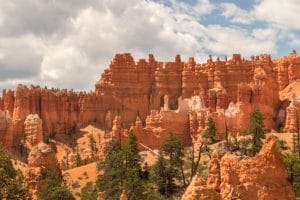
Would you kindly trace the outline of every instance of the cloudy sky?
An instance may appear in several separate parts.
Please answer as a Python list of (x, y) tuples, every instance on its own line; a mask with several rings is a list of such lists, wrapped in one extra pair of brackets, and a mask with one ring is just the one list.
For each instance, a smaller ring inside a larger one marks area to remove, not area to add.
[(274, 0), (164, 0), (0, 0), (0, 89), (7, 88), (14, 88), (18, 83), (46, 85), (50, 87), (71, 88), (79, 90), (89, 90), (94, 88), (94, 84), (115, 54), (119, 52), (131, 52), (136, 59), (147, 57), (148, 53), (153, 53), (157, 59), (165, 61), (174, 59), (175, 54), (181, 54), (184, 60), (193, 55), (198, 62), (205, 60), (208, 54), (223, 57), (239, 51), (245, 58), (262, 53), (269, 53), (274, 57), (286, 55), (293, 49), (300, 50), (300, 0), (286, 0), (282, 1)]

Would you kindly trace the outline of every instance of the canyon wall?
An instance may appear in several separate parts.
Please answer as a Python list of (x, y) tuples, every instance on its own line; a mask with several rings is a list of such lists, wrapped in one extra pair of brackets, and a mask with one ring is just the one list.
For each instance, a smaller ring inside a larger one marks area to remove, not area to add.
[[(183, 139), (193, 134), (199, 133), (205, 129), (205, 122), (209, 116), (217, 122), (217, 139), (222, 139), (226, 127), (231, 132), (238, 132), (247, 128), (247, 120), (250, 112), (255, 108), (259, 108), (266, 116), (265, 127), (272, 130), (285, 125), (286, 115), (294, 117), (291, 109), (285, 110), (291, 100), (281, 100), (278, 93), (300, 78), (300, 58), (294, 50), (290, 55), (277, 59), (273, 59), (268, 55), (253, 56), (250, 60), (246, 60), (238, 54), (233, 54), (232, 58), (223, 60), (218, 58), (214, 60), (210, 55), (206, 63), (197, 64), (193, 58), (189, 58), (187, 62), (183, 62), (178, 54), (173, 62), (161, 62), (156, 60), (151, 53), (147, 59), (135, 61), (129, 53), (116, 55), (109, 66), (103, 73), (95, 85), (95, 90), (89, 93), (66, 90), (49, 89), (31, 86), (18, 85), (15, 91), (4, 90), (0, 102), (0, 139), (7, 147), (12, 147), (20, 141), (24, 132), (24, 121), (29, 114), (38, 114), (42, 121), (44, 140), (56, 134), (72, 134), (77, 128), (94, 121), (107, 129), (112, 129), (114, 116), (120, 116), (122, 127), (129, 129), (139, 115), (143, 129), (150, 130), (147, 126), (147, 119), (153, 110), (159, 113), (162, 107), (165, 111), (159, 115), (169, 116), (175, 120), (165, 121), (161, 128), (167, 129), (176, 125), (176, 114), (172, 113), (179, 109), (179, 98), (192, 100), (196, 98), (201, 100), (201, 108), (195, 109), (191, 104), (184, 116), (178, 116), (179, 121), (185, 128), (177, 134), (186, 134)], [(288, 118), (285, 130), (290, 131), (294, 120)], [(282, 101), (287, 101), (287, 105), (283, 104)], [(181, 119), (187, 120), (183, 124)]]

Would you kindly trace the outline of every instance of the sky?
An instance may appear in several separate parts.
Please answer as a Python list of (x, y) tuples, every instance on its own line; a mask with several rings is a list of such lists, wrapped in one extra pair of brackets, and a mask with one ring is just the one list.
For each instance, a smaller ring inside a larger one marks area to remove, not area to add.
[(173, 61), (176, 54), (181, 54), (182, 59), (186, 60), (192, 55), (199, 63), (206, 60), (209, 54), (222, 59), (226, 56), (230, 57), (234, 53), (241, 53), (244, 58), (263, 53), (271, 54), (274, 58), (290, 54), (293, 49), (300, 51), (300, 0), (223, 0), (102, 0), (0, 0), (0, 89), (9, 88), (14, 89), (18, 83), (64, 88), (72, 88), (76, 90), (93, 90), (96, 82), (105, 68), (107, 68), (116, 53), (130, 52), (136, 60), (147, 57), (148, 53), (153, 53), (156, 59), (162, 61)]

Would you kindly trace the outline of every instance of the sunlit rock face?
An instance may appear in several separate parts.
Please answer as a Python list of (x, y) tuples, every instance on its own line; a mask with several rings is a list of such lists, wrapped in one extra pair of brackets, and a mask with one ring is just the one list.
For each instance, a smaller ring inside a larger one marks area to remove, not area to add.
[(26, 142), (31, 146), (34, 146), (41, 142), (43, 142), (42, 122), (43, 121), (39, 118), (38, 114), (31, 114), (27, 116), (24, 123), (24, 133), (26, 138)]
[[(44, 139), (60, 134), (68, 134), (75, 131), (79, 127), (91, 123), (96, 123), (108, 130), (113, 129), (113, 121), (116, 116), (120, 116), (120, 123), (123, 128), (129, 129), (138, 116), (141, 122), (142, 128), (151, 127), (147, 122), (152, 110), (159, 113), (162, 117), (163, 129), (175, 128), (183, 141), (189, 143), (187, 138), (194, 134), (201, 134), (205, 128), (208, 117), (212, 117), (216, 121), (217, 131), (216, 139), (223, 139), (225, 129), (233, 134), (246, 129), (249, 113), (256, 108), (260, 109), (265, 115), (265, 128), (278, 130), (287, 120), (286, 127), (281, 130), (291, 131), (296, 117), (292, 108), (287, 109), (290, 98), (281, 98), (279, 94), (287, 88), (295, 83), (300, 77), (300, 58), (294, 50), (290, 55), (273, 60), (269, 55), (265, 54), (254, 56), (249, 60), (243, 59), (240, 54), (233, 54), (232, 58), (223, 60), (218, 58), (214, 61), (210, 55), (205, 63), (199, 64), (191, 57), (185, 63), (178, 54), (172, 62), (158, 62), (151, 53), (147, 59), (134, 60), (130, 53), (116, 54), (109, 66), (103, 73), (95, 85), (95, 90), (88, 92), (75, 92), (71, 90), (64, 90), (42, 88), (35, 86), (18, 85), (15, 91), (4, 91), (0, 100), (0, 107), (2, 111), (6, 110), (11, 119), (11, 128), (5, 130), (1, 126), (1, 140), (7, 147), (13, 147), (20, 143), (24, 130), (24, 123), (28, 115), (37, 113), (42, 122), (42, 130)], [(183, 130), (176, 124), (181, 124)], [(161, 127), (157, 125), (152, 127)]]
[(268, 135), (260, 152), (254, 157), (239, 157), (228, 152), (222, 158), (216, 157), (212, 158), (208, 166), (208, 177), (206, 183), (199, 174), (194, 177), (191, 183), (186, 190), (182, 198), (184, 200), (190, 200), (203, 199), (207, 200), (214, 199), (223, 199), (227, 200), (236, 199), (256, 199), (261, 200), (278, 199), (295, 200), (295, 195), (291, 185), (287, 179), (287, 172), (282, 159), (277, 143), (277, 138), (272, 135)]
[(241, 198), (246, 199), (259, 199), (263, 200), (272, 199), (285, 199), (289, 200), (295, 199), (295, 195), (290, 184), (287, 180), (287, 172), (282, 159), (277, 143), (277, 139), (273, 135), (268, 135), (262, 148), (258, 155), (252, 158), (246, 158), (242, 159), (229, 153), (225, 154), (220, 161), (220, 173), (221, 183), (219, 188), (222, 198), (225, 199)]
[(29, 191), (33, 196), (35, 200), (37, 196), (37, 193), (41, 187), (42, 186), (42, 182), (46, 172), (49, 170), (52, 171), (58, 171), (58, 164), (55, 152), (54, 151), (50, 146), (44, 143), (39, 143), (39, 144), (33, 147), (30, 152), (28, 158), (28, 166), (25, 172), (25, 181), (29, 190)]

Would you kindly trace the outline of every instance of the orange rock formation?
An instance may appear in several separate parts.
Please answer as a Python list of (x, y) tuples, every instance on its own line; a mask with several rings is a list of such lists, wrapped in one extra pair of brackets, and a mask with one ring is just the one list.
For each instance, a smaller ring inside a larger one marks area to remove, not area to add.
[(56, 157), (54, 152), (49, 145), (42, 143), (40, 143), (32, 149), (28, 157), (28, 166), (25, 173), (25, 180), (27, 184), (27, 186), (30, 192), (33, 196), (35, 198), (36, 196), (38, 191), (42, 185), (42, 183), (43, 177), (47, 169), (48, 170), (57, 170), (58, 172), (58, 165)]
[[(295, 196), (291, 185), (287, 180), (287, 172), (281, 157), (277, 143), (276, 136), (268, 135), (262, 148), (259, 154), (251, 158), (248, 157), (244, 158), (238, 157), (228, 152), (219, 161), (217, 158), (213, 158), (209, 166), (208, 179), (206, 185), (202, 180), (202, 184), (199, 175), (195, 176), (186, 191), (182, 199), (213, 199), (211, 195), (204, 198), (200, 198), (199, 188), (205, 188), (205, 191), (216, 191), (220, 193), (221, 199), (229, 200), (230, 199), (255, 199), (262, 200), (277, 199), (294, 200)], [(198, 185), (194, 183), (198, 181)]]
[(29, 145), (30, 146), (34, 146), (41, 142), (43, 142), (42, 122), (42, 121), (37, 114), (31, 114), (27, 116), (24, 123), (24, 133), (26, 136), (26, 141)]
[(182, 200), (220, 200), (220, 194), (213, 189), (207, 187), (205, 182), (201, 176), (200, 174), (196, 174), (193, 178), (190, 184), (183, 195), (181, 199)]
[[(117, 54), (95, 85), (95, 90), (89, 93), (33, 87), (18, 85), (15, 92), (4, 90), (0, 102), (0, 110), (7, 110), (7, 116), (0, 115), (0, 139), (7, 147), (12, 147), (20, 142), (24, 129), (24, 123), (28, 115), (37, 114), (42, 119), (44, 140), (53, 135), (73, 132), (79, 126), (92, 122), (100, 124), (107, 129), (112, 129), (114, 116), (120, 116), (120, 126), (129, 129), (138, 116), (140, 120), (140, 135), (151, 135), (163, 137), (170, 127), (174, 129), (184, 142), (189, 143), (190, 134), (199, 134), (205, 129), (207, 117), (211, 117), (215, 119), (217, 126), (217, 134), (216, 139), (222, 139), (226, 127), (229, 132), (236, 133), (247, 128), (247, 121), (250, 111), (257, 107), (266, 115), (265, 128), (278, 130), (285, 125), (284, 119), (287, 118), (285, 131), (293, 131), (293, 126), (296, 116), (293, 109), (286, 109), (290, 101), (279, 99), (279, 92), (300, 78), (300, 58), (294, 50), (290, 55), (277, 59), (273, 59), (268, 55), (253, 56), (250, 60), (245, 60), (238, 54), (233, 54), (232, 58), (224, 61), (218, 58), (214, 61), (210, 55), (206, 63), (197, 64), (192, 57), (186, 62), (182, 61), (178, 54), (172, 62), (158, 62), (151, 53), (147, 60), (143, 59), (136, 62), (129, 53)], [(180, 97), (182, 101), (188, 100), (190, 103), (187, 110), (180, 114), (176, 113), (180, 106)], [(151, 118), (153, 109), (163, 118), (162, 123)]]

